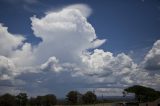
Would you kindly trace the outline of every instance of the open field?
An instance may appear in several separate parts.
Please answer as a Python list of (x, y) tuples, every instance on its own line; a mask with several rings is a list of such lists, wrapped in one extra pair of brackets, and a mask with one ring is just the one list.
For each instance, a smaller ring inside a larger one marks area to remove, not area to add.
[(55, 105), (58, 106), (113, 106), (113, 104), (111, 103), (103, 103), (99, 104), (95, 104), (85, 105)]

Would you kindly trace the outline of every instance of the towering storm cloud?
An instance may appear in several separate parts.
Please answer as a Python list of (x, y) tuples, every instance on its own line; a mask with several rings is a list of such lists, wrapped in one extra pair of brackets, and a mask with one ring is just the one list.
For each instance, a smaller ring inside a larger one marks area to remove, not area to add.
[[(11, 85), (17, 86), (17, 88), (23, 86), (23, 90), (29, 92), (34, 89), (40, 87), (42, 88), (41, 91), (35, 93), (45, 92), (50, 92), (58, 90), (52, 85), (55, 85), (62, 89), (61, 84), (65, 84), (66, 88), (71, 89), (77, 88), (78, 89), (84, 88), (89, 89), (93, 87), (97, 89), (97, 92), (105, 91), (118, 92), (118, 87), (120, 91), (125, 87), (136, 84), (140, 84), (148, 86), (153, 86), (156, 88), (160, 88), (160, 86), (156, 86), (160, 83), (160, 73), (153, 73), (147, 70), (160, 70), (160, 48), (160, 44), (159, 40), (155, 42), (152, 48), (146, 55), (143, 61), (139, 64), (134, 62), (132, 58), (128, 55), (124, 53), (115, 54), (109, 51), (102, 50), (98, 48), (106, 42), (106, 39), (99, 39), (93, 26), (89, 23), (87, 19), (92, 13), (92, 9), (88, 5), (82, 4), (76, 4), (74, 5), (67, 6), (55, 11), (48, 11), (44, 16), (40, 17), (34, 16), (30, 18), (31, 22), (31, 28), (33, 32), (36, 37), (39, 37), (43, 40), (35, 46), (25, 41), (25, 36), (12, 34), (8, 31), (6, 27), (0, 24), (0, 82), (9, 81)], [(75, 86), (71, 84), (75, 82)]]

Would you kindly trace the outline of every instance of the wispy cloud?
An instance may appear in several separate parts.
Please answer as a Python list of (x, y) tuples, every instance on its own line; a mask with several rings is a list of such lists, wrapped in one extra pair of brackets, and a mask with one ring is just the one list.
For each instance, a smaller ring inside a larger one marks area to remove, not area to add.
[(4, 2), (13, 3), (13, 4), (16, 3), (22, 3), (31, 4), (35, 4), (39, 2), (38, 0), (3, 0)]

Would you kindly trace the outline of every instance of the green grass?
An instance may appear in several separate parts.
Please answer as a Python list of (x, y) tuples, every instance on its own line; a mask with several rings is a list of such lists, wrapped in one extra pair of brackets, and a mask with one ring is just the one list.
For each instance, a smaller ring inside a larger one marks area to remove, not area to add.
[(55, 105), (58, 106), (112, 106), (112, 103), (102, 103), (100, 104), (95, 104), (83, 105)]

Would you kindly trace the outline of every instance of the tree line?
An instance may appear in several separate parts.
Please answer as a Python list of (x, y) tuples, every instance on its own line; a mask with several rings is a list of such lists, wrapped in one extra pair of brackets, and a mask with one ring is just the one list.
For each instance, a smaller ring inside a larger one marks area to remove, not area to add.
[(128, 93), (134, 93), (135, 95), (135, 100), (140, 103), (141, 102), (151, 102), (159, 98), (160, 98), (160, 91), (155, 90), (155, 89), (143, 86), (139, 85), (136, 85), (129, 87), (125, 89), (124, 90), (123, 94), (126, 95)]
[(96, 102), (97, 98), (97, 97), (93, 92), (89, 91), (84, 94), (82, 94), (77, 91), (70, 91), (66, 96), (65, 102), (64, 100), (63, 102), (59, 100), (58, 101), (55, 95), (53, 94), (48, 94), (43, 96), (31, 97), (29, 98), (26, 93), (19, 93), (19, 94), (15, 96), (16, 95), (7, 94), (9, 93), (5, 94), (4, 94), (0, 96), (0, 106), (53, 106), (57, 104), (68, 104), (72, 105), (81, 104), (92, 104)]
[[(69, 104), (67, 105), (85, 104), (93, 104), (101, 102), (106, 102), (105, 99), (101, 101), (102, 100), (98, 100), (96, 95), (95, 93), (91, 91), (87, 91), (86, 93), (82, 94), (80, 92), (76, 91), (71, 91), (67, 93), (65, 100), (58, 100), (54, 94), (48, 94), (43, 96), (29, 97), (28, 97), (26, 93), (19, 93), (18, 95), (4, 94), (0, 96), (0, 106), (53, 106), (57, 104), (64, 105)], [(135, 85), (124, 89), (123, 93), (124, 97), (129, 93), (134, 93), (135, 95), (135, 102), (139, 102), (138, 103), (142, 102), (146, 102), (153, 101), (159, 98), (160, 98), (160, 91), (157, 91), (151, 88), (143, 86), (137, 85)]]

